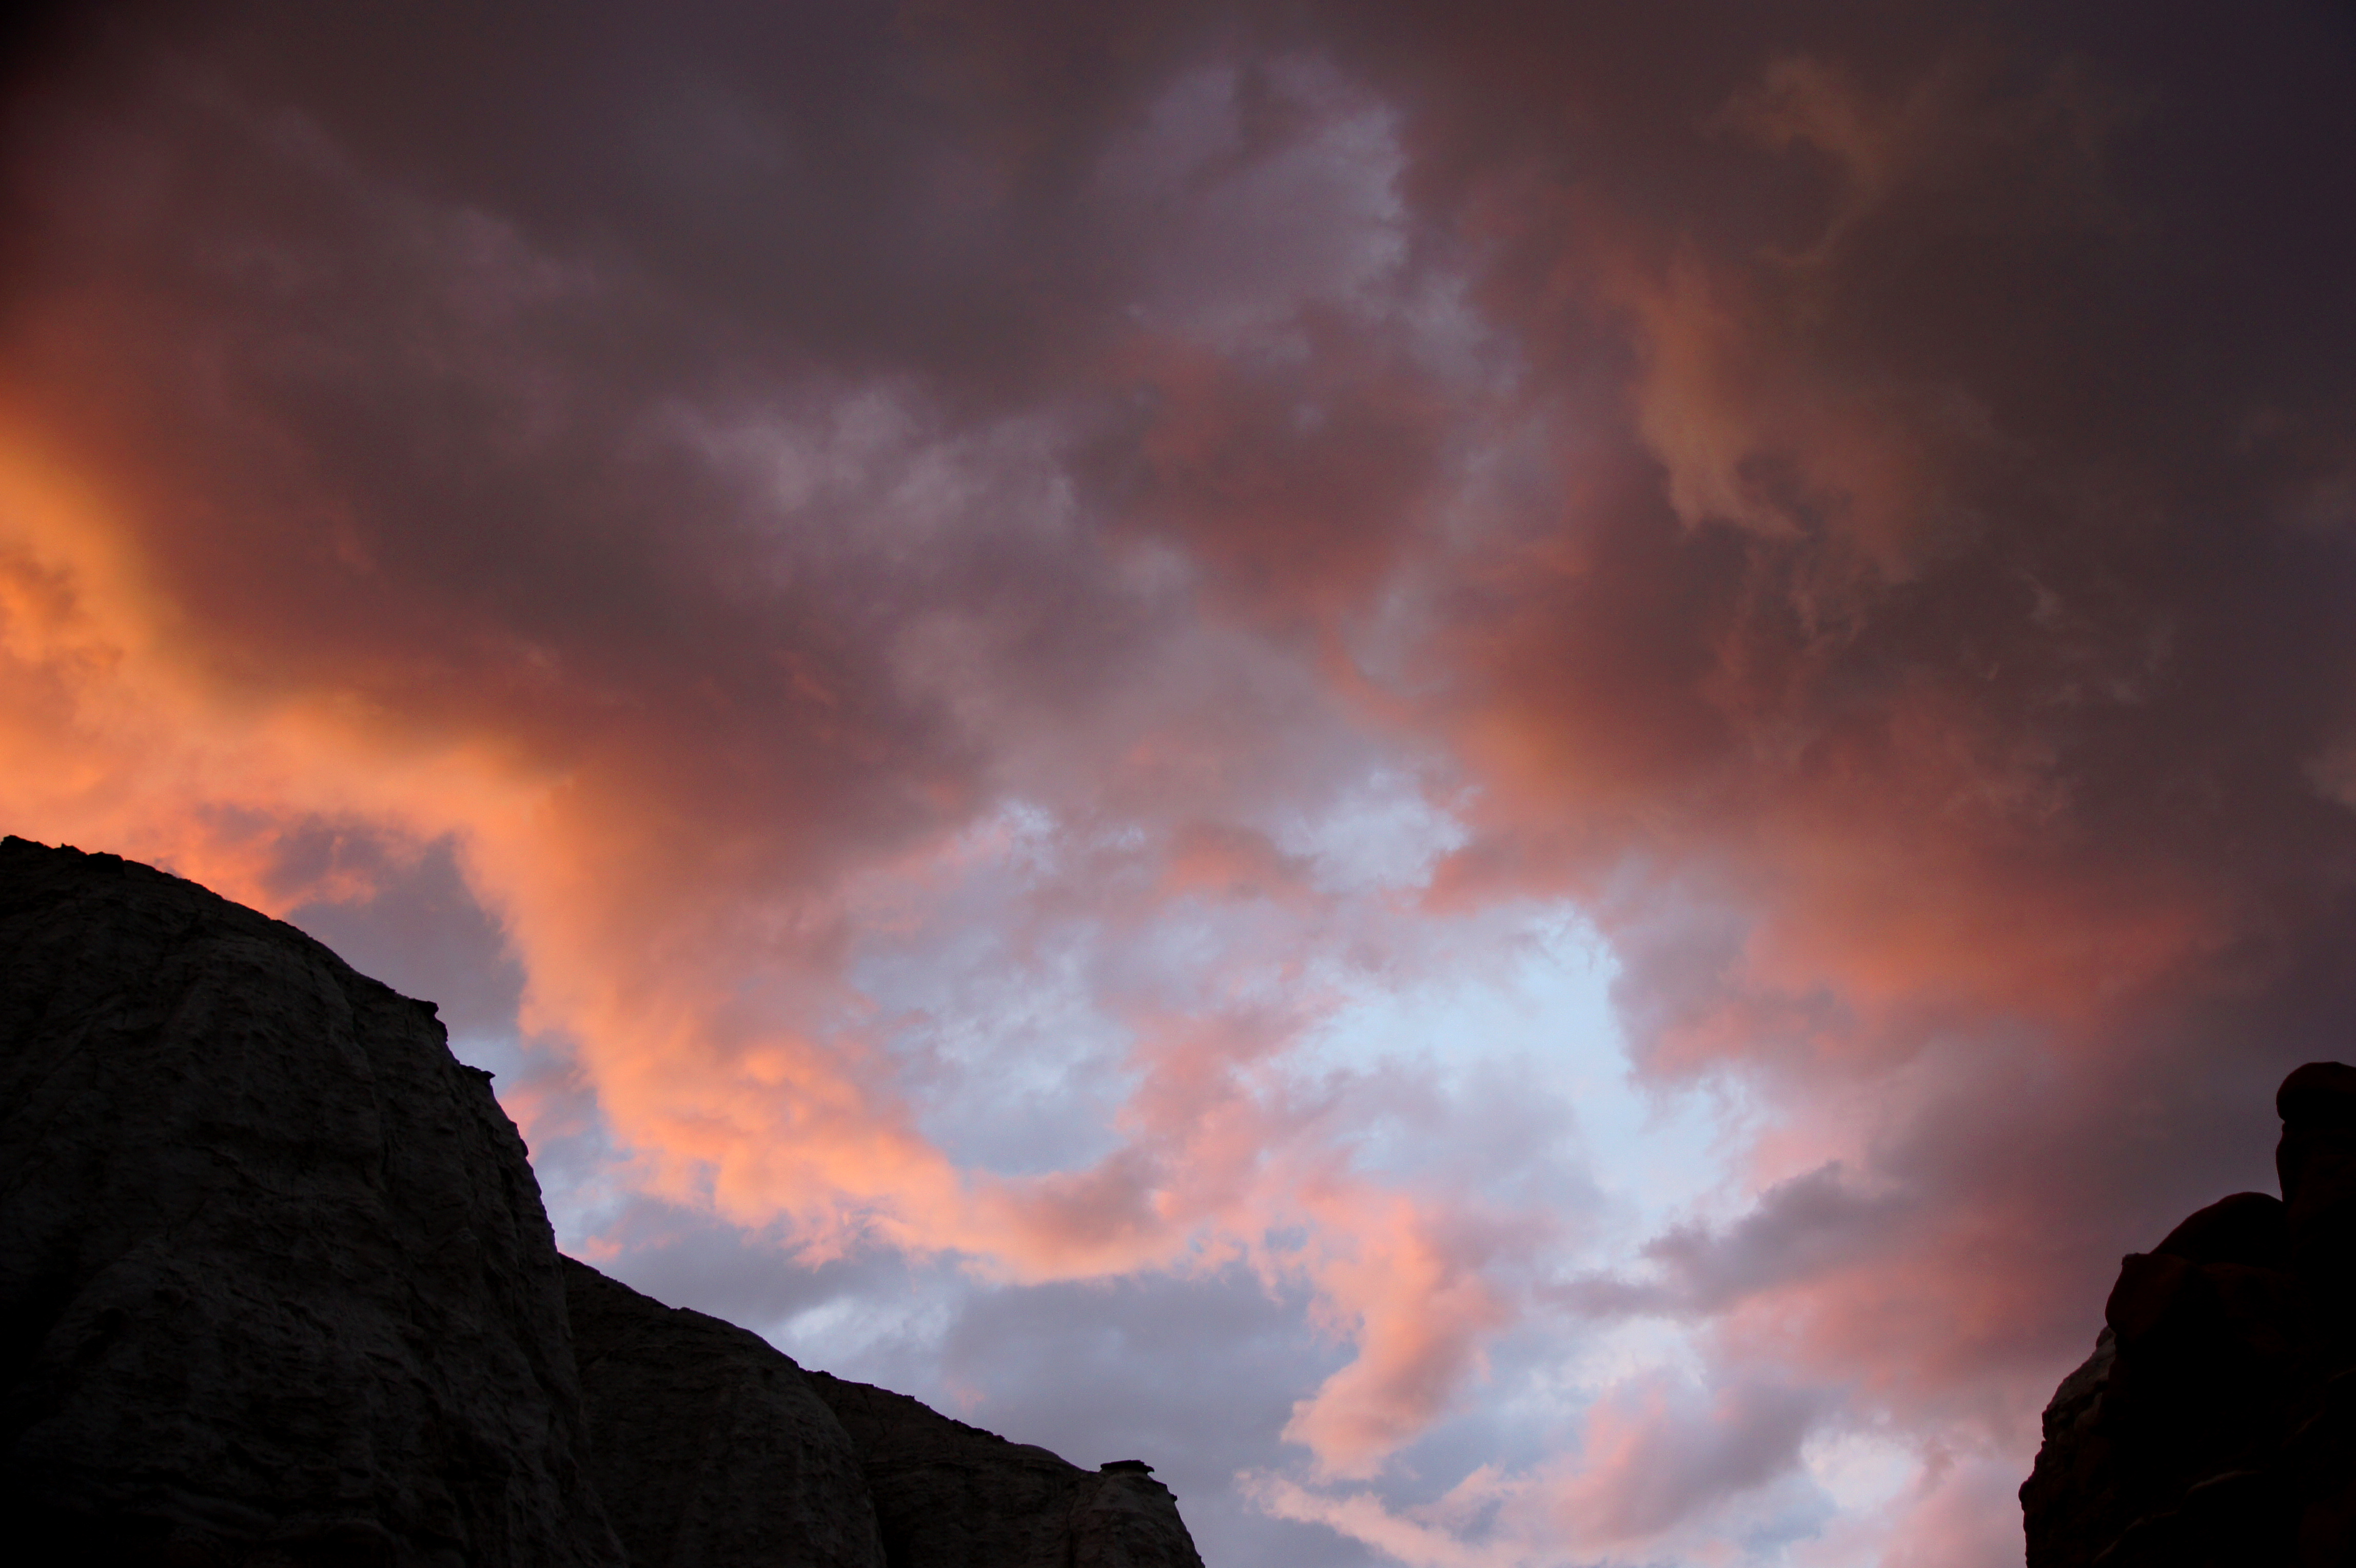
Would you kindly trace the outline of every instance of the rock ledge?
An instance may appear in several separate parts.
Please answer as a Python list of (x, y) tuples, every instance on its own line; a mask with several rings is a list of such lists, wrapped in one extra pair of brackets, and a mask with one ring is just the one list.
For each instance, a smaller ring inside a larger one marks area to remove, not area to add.
[(653, 1301), (558, 1253), (522, 1142), (479, 1072), (455, 1060), (434, 1011), (358, 973), (305, 934), (151, 867), (11, 837), (0, 842), (0, 1487), (15, 1561), (144, 1568), (1201, 1568), (1172, 1497), (1140, 1460), (1091, 1471), (938, 1415), (910, 1398), (803, 1370), (749, 1331)]
[(2282, 1196), (2236, 1193), (2190, 1216), (2151, 1251), (2125, 1258), (2093, 1356), (2062, 1382), (2043, 1416), (2043, 1444), (2022, 1492), (2029, 1568), (2342, 1568), (2356, 1561), (2356, 1068), (2315, 1062), (2292, 1072), (2276, 1097), (2285, 1129), (2276, 1155)]

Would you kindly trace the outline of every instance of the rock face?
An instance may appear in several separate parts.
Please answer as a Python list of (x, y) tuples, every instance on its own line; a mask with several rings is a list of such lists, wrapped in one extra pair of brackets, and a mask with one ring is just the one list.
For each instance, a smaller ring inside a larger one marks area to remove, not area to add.
[(2285, 1128), (2276, 1158), (2284, 1197), (2238, 1193), (2190, 1216), (2152, 1251), (2125, 1258), (2094, 1356), (2063, 1381), (2044, 1415), (2044, 1444), (2022, 1494), (2029, 1568), (2199, 1568), (2209, 1566), (2339, 1568), (2356, 1562), (2356, 1069), (2318, 1062), (2290, 1074), (2276, 1098)]
[(804, 1371), (749, 1331), (655, 1302), (558, 1254), (522, 1143), (479, 1073), (452, 1058), (434, 1011), (357, 973), (303, 933), (149, 867), (10, 838), (0, 843), (0, 1490), (10, 1560), (145, 1568), (1201, 1568), (1171, 1495), (1133, 1460), (1092, 1472), (949, 1420), (903, 1396)]
[(939, 1414), (912, 1398), (820, 1373), (811, 1374), (812, 1387), (838, 1415), (862, 1455), (891, 1568), (1202, 1568), (1201, 1562), (1177, 1511), (1175, 1498), (1140, 1460), (1114, 1461), (1090, 1473), (1040, 1447), (1014, 1443)]
[(886, 1559), (857, 1453), (842, 1426), (794, 1361), (747, 1330), (690, 1310), (669, 1308), (568, 1258), (563, 1263), (575, 1352), (593, 1441), (590, 1467), (632, 1563), (669, 1568), (732, 1568), (737, 1564), (805, 1565), (809, 1568), (884, 1568)]
[(9, 840), (0, 844), (0, 1490), (12, 1520), (61, 1562), (622, 1564), (624, 1557), (580, 1460), (583, 1429), (558, 1257), (522, 1144), (480, 1075), (453, 1059), (431, 1009), (359, 975), (303, 933), (145, 866)]

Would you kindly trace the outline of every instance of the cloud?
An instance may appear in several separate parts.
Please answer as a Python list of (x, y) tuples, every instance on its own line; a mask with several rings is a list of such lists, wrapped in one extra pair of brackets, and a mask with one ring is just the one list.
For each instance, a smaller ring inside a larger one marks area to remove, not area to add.
[[(469, 32), (275, 5), (120, 12), (7, 85), (7, 291), (0, 305), (0, 734), (10, 830), (152, 858), (314, 927), (442, 996), (522, 1120), (581, 1245), (789, 1324), (815, 1292), (906, 1327), (892, 1355), (1075, 1433), (1102, 1415), (974, 1370), (1027, 1313), (1081, 1326), (1100, 1308), (1199, 1378), (1258, 1377), (1249, 1443), (1198, 1410), (1179, 1434), (1192, 1487), (1243, 1466), (1295, 1550), (1485, 1564), (1571, 1550), (1986, 1557), (1983, 1516), (2055, 1375), (2083, 1349), (2107, 1259), (2259, 1169), (2278, 1071), (2344, 1047), (2351, 903), (2350, 304), (2346, 20), (2299, 4), (2117, 26), (2103, 8), (1430, 6), (1352, 6), (509, 8)], [(1567, 920), (1609, 945), (1631, 1086), (1599, 1091), (1586, 1038), (1498, 1047), (1482, 1005)], [(1882, 1434), (1921, 1473), (1901, 1500), (1828, 1504), (1807, 1455), (1825, 1433)], [(1637, 1101), (1718, 1131), (1662, 1177)], [(1253, 1326), (1232, 1364), (1176, 1326), (1193, 1310)]]
[(1565, 1303), (1592, 1312), (1666, 1312), (1716, 1314), (1743, 1296), (1798, 1281), (1809, 1281), (1887, 1246), (1890, 1231), (1904, 1222), (1907, 1206), (1899, 1196), (1858, 1192), (1836, 1162), (1768, 1187), (1751, 1210), (1719, 1233), (1688, 1220), (1645, 1242), (1640, 1256), (1660, 1271), (1658, 1282), (1632, 1282), (1606, 1277), (1572, 1282), (1558, 1292)]
[(1259, 1506), (1277, 1518), (1321, 1525), (1344, 1537), (1361, 1541), (1381, 1552), (1386, 1559), (1417, 1568), (1515, 1568), (1530, 1560), (1512, 1545), (1468, 1544), (1450, 1529), (1392, 1514), (1376, 1497), (1364, 1493), (1340, 1498), (1320, 1495), (1285, 1478), (1263, 1473), (1249, 1478), (1249, 1492)]
[(1800, 1445), (1818, 1402), (1805, 1391), (1770, 1385), (1739, 1385), (1705, 1396), (1664, 1376), (1616, 1389), (1588, 1418), (1585, 1462), (1576, 1480), (1556, 1501), (1580, 1539), (1608, 1542), (1655, 1535), (1710, 1501), (1757, 1487), (1797, 1465)]
[(1319, 1489), (1264, 1472), (1247, 1478), (1260, 1505), (1281, 1518), (1319, 1522), (1405, 1563), (1439, 1568), (1509, 1568), (1578, 1558), (1620, 1561), (1622, 1552), (1719, 1555), (1731, 1549), (1758, 1553), (1814, 1534), (1826, 1510), (1823, 1496), (1799, 1477), (1803, 1442), (1831, 1403), (1824, 1392), (1768, 1381), (1747, 1381), (1706, 1390), (1674, 1373), (1655, 1372), (1622, 1381), (1606, 1391), (1585, 1414), (1578, 1452), (1517, 1473), (1483, 1466), (1430, 1501), (1397, 1508), (1375, 1491)]

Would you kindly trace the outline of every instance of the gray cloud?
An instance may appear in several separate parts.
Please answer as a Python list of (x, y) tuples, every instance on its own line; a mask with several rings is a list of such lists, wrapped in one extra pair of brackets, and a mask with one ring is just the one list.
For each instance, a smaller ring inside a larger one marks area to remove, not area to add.
[(1640, 1256), (1659, 1272), (1655, 1280), (1599, 1274), (1548, 1288), (1547, 1295), (1577, 1311), (1602, 1315), (1656, 1313), (1710, 1316), (1755, 1293), (1818, 1277), (1847, 1263), (1886, 1251), (1892, 1234), (1904, 1227), (1913, 1207), (1901, 1195), (1862, 1193), (1837, 1162), (1768, 1187), (1747, 1213), (1719, 1230), (1693, 1221), (1677, 1225), (1643, 1244)]
[[(0, 393), (12, 441), (92, 490), (94, 521), (0, 542), (10, 724), (59, 747), (7, 800), (210, 853), (483, 1044), (578, 1225), (663, 1289), (752, 1321), (923, 1294), (873, 1365), (983, 1387), (983, 1413), (1091, 1452), (1132, 1411), (1238, 1552), (1358, 1552), (1239, 1511), (1225, 1474), (1298, 1458), (1274, 1434), (1343, 1353), (1235, 1277), (989, 1289), (872, 1251), (798, 1272), (788, 1227), (740, 1232), (629, 1188), (619, 1144), (637, 1058), (583, 1022), (610, 980), (635, 1030), (691, 990), (697, 1049), (733, 1070), (788, 1031), (871, 1126), (902, 1116), (970, 1169), (1083, 1168), (1071, 1224), (1145, 1216), (1202, 1129), (1358, 1159), (1428, 1203), (1434, 1248), (1506, 1302), (1742, 1326), (1772, 1296), (1776, 1332), (1712, 1339), (1711, 1393), (1635, 1383), (1621, 1530), (1666, 1531), (1786, 1471), (1829, 1401), (2020, 1458), (2040, 1388), (2082, 1348), (2111, 1258), (2218, 1192), (2262, 1183), (2271, 1085), (2290, 1064), (2346, 1050), (2356, 861), (2352, 797), (2356, 52), (2345, 7), (1423, 5), (521, 5), (468, 20), (278, 5), (123, 9), (53, 30), (7, 81)], [(1602, 1203), (1542, 1096), (1383, 1070), (1287, 1078), (1316, 981), (1424, 973), (1413, 922), (1522, 897), (1578, 899), (1613, 945), (1633, 1066), (1654, 1092), (1722, 1096), (1756, 1203), (1539, 1293)], [(1464, 828), (1425, 897), (1355, 886), (1300, 835), (1381, 771)], [(1485, 1329), (1458, 1327), (1414, 1420), (1462, 1412)], [(126, 710), (109, 668), (180, 720), (86, 756)], [(163, 734), (212, 736), (211, 764), (170, 772)], [(1037, 865), (991, 845), (1044, 822)], [(1177, 1015), (1201, 1037), (1127, 1054)]]

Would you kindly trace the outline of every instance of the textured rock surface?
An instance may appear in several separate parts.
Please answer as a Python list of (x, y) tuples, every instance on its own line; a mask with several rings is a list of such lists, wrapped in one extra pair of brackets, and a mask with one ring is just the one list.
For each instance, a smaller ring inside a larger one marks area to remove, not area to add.
[(1201, 1568), (1171, 1495), (1133, 1461), (1092, 1473), (940, 1416), (906, 1397), (803, 1372), (755, 1336), (700, 1314), (669, 1308), (558, 1255), (522, 1143), (479, 1073), (453, 1059), (433, 1009), (358, 974), (305, 934), (147, 866), (9, 839), (0, 843), (0, 1494), (12, 1560), (185, 1568)]
[(2022, 1493), (2029, 1568), (2186, 1568), (2211, 1564), (2341, 1568), (2356, 1560), (2356, 1069), (2323, 1062), (2293, 1072), (2276, 1098), (2286, 1125), (2276, 1157), (2284, 1197), (2238, 1193), (2190, 1217), (2152, 1251), (2125, 1258), (2094, 1355), (2062, 1383), (2044, 1415), (2044, 1444)]
[(592, 1468), (616, 1532), (639, 1568), (882, 1568), (886, 1561), (858, 1456), (845, 1430), (795, 1363), (753, 1333), (701, 1314), (666, 1306), (568, 1258), (564, 1273), (589, 1432)]
[(811, 1384), (841, 1420), (861, 1454), (891, 1568), (1200, 1568), (1201, 1561), (1178, 1514), (1175, 1498), (1139, 1461), (1118, 1461), (1091, 1473), (1040, 1447), (1018, 1444), (938, 1414), (912, 1398), (814, 1372)]
[(623, 1558), (579, 1460), (578, 1400), (558, 1259), (523, 1145), (481, 1076), (453, 1059), (431, 1009), (360, 976), (304, 934), (150, 868), (9, 839), (0, 845), (0, 1487), (18, 1561), (611, 1565)]

